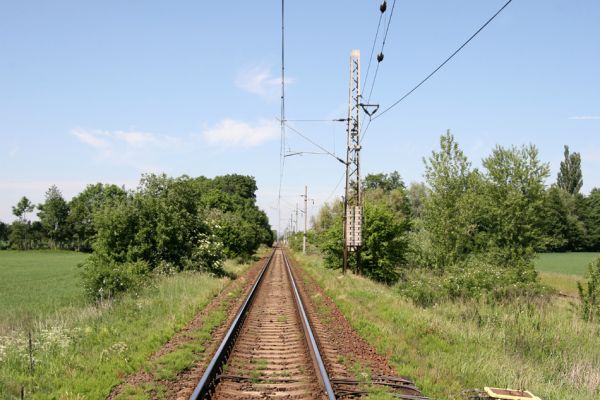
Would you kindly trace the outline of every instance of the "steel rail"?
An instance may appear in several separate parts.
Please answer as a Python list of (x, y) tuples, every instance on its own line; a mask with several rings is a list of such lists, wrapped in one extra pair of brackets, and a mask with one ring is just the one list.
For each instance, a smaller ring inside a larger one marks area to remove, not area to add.
[(288, 272), (293, 289), (298, 310), (306, 333), (309, 339), (308, 343), (311, 350), (311, 356), (318, 369), (319, 380), (324, 388), (329, 400), (335, 400), (336, 398), (327, 372), (319, 350), (309, 321), (307, 316), (292, 273), (291, 267), (284, 250), (282, 248), (282, 256)]
[[(227, 361), (241, 328), (250, 308), (267, 269), (272, 261), (277, 249), (276, 247), (266, 261), (260, 273), (225, 336), (190, 398), (190, 400), (201, 400), (210, 398), (211, 391), (215, 389), (219, 379), (222, 367)], [(285, 252), (281, 249), (283, 259), (290, 278), (294, 294), (294, 299), (307, 337), (308, 346), (314, 363), (317, 370), (318, 379), (326, 393), (328, 400), (335, 400), (336, 398), (328, 375), (326, 370), (300, 296)]]
[(249, 311), (251, 304), (254, 299), (257, 287), (260, 285), (265, 272), (272, 260), (277, 248), (275, 248), (266, 261), (261, 271), (244, 302), (240, 308), (236, 316), (219, 347), (216, 352), (191, 396), (189, 400), (195, 400), (209, 398), (210, 392), (216, 385), (218, 376), (232, 349), (240, 329)]

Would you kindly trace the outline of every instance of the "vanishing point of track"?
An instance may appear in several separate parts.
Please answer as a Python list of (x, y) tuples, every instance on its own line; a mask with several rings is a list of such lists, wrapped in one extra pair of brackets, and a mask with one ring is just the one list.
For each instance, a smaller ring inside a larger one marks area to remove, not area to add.
[(299, 399), (335, 399), (334, 394), (293, 276), (290, 265), (283, 250), (276, 248), (266, 260), (260, 274), (238, 313), (190, 399), (241, 399), (264, 398)]

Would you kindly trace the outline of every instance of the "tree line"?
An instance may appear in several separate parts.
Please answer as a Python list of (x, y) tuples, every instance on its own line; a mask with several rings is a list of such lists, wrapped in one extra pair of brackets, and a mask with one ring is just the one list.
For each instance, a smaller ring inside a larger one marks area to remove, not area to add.
[[(44, 203), (34, 206), (25, 196), (13, 208), (13, 214), (18, 218), (10, 225), (3, 224), (1, 240), (4, 246), (17, 249), (56, 248), (92, 252), (83, 267), (84, 283), (90, 297), (99, 298), (109, 297), (135, 286), (152, 273), (172, 273), (187, 270), (200, 270), (220, 273), (223, 259), (230, 257), (250, 257), (261, 244), (272, 245), (273, 237), (267, 215), (256, 206), (256, 183), (253, 177), (238, 175), (226, 175), (213, 178), (180, 176), (176, 178), (154, 174), (142, 176), (137, 190), (127, 191), (115, 185), (96, 184), (88, 186), (68, 203), (55, 185), (46, 192)], [(30, 221), (29, 216), (37, 207), (39, 221)]]
[[(361, 273), (384, 282), (408, 281), (407, 275), (425, 273), (435, 281), (435, 286), (422, 287), (428, 281), (421, 276), (406, 287), (416, 291), (416, 296), (429, 295), (424, 290), (460, 296), (483, 290), (505, 290), (537, 282), (533, 262), (536, 252), (555, 251), (600, 251), (600, 189), (594, 188), (588, 196), (580, 193), (583, 182), (580, 153), (571, 153), (567, 145), (556, 181), (548, 186), (546, 182), (550, 175), (549, 164), (539, 160), (536, 146), (508, 147), (496, 146), (488, 157), (482, 159), (482, 168), (474, 168), (451, 133), (447, 133), (440, 138), (440, 147), (424, 159), (425, 181), (406, 186), (397, 172), (367, 175), (362, 183), (364, 198), (363, 246), (361, 253)], [(323, 253), (327, 265), (333, 268), (341, 267), (343, 205), (339, 200), (322, 207), (313, 221), (312, 240)]]

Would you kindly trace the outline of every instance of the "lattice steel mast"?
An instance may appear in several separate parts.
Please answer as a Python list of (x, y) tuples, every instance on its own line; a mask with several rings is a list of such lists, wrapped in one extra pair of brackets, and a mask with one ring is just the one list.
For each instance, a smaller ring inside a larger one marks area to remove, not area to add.
[(356, 254), (356, 271), (360, 273), (360, 251), (362, 244), (362, 199), (360, 173), (360, 122), (359, 118), (361, 109), (360, 78), (360, 51), (356, 49), (351, 51), (350, 62), (350, 69), (349, 92), (347, 135), (346, 180), (344, 203), (344, 237), (343, 260), (343, 271), (345, 272), (348, 267), (350, 253)]

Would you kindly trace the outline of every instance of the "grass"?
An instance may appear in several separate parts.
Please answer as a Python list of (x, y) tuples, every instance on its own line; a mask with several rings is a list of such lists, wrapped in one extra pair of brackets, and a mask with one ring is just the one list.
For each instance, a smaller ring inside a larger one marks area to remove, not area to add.
[(77, 264), (85, 260), (86, 254), (64, 251), (16, 251), (6, 250), (0, 252), (0, 336), (14, 329), (28, 328), (35, 324), (36, 320), (43, 319), (57, 313), (66, 308), (78, 307), (85, 304), (84, 294), (80, 282)]
[[(118, 300), (101, 304), (86, 304), (84, 300), (53, 300), (51, 294), (54, 290), (63, 299), (61, 285), (71, 285), (72, 299), (78, 298), (77, 277), (70, 276), (65, 272), (63, 279), (50, 279), (48, 284), (39, 286), (46, 295), (40, 301), (40, 313), (31, 312), (30, 317), (37, 321), (33, 329), (33, 358), (35, 363), (33, 374), (28, 367), (27, 332), (14, 327), (24, 326), (22, 322), (11, 324), (13, 331), (8, 335), (0, 335), (0, 399), (18, 399), (21, 387), (25, 387), (26, 399), (62, 399), (105, 398), (114, 386), (123, 381), (127, 375), (137, 371), (149, 369), (159, 377), (172, 377), (179, 370), (187, 368), (194, 359), (186, 353), (199, 351), (196, 347), (179, 351), (171, 356), (152, 361), (148, 358), (184, 326), (222, 290), (229, 280), (199, 273), (183, 273), (157, 279), (153, 284), (137, 294), (127, 294)], [(148, 398), (145, 393), (152, 392), (159, 398), (165, 389), (159, 385), (153, 384), (143, 388), (129, 388), (132, 398)], [(10, 272), (12, 284), (27, 287), (32, 274), (17, 274)], [(228, 261), (226, 270), (235, 274), (242, 271), (247, 267)], [(37, 258), (42, 264), (46, 258), (40, 252), (22, 253), (23, 258)], [(4, 301), (13, 308), (2, 309), (4, 314), (17, 315), (14, 310), (20, 307), (19, 303)], [(71, 266), (62, 265), (62, 269), (76, 273), (74, 265), (77, 261), (67, 257)], [(197, 332), (198, 337), (210, 335), (205, 332)], [(213, 323), (218, 323), (219, 315), (215, 314)], [(50, 303), (52, 307), (45, 307), (43, 301)], [(58, 261), (54, 268), (60, 269)]]
[(583, 322), (573, 311), (570, 300), (558, 298), (529, 299), (507, 304), (491, 304), (475, 301), (449, 302), (426, 309), (418, 307), (400, 295), (397, 288), (384, 285), (350, 274), (343, 276), (339, 272), (323, 268), (321, 259), (315, 256), (298, 256), (301, 264), (334, 301), (360, 335), (386, 356), (401, 375), (411, 377), (427, 396), (438, 399), (460, 399), (462, 390), (492, 386), (528, 389), (543, 399), (580, 400), (594, 400), (600, 397), (600, 325)]
[(582, 277), (586, 274), (588, 265), (596, 258), (600, 257), (600, 253), (596, 252), (579, 252), (577, 253), (540, 253), (536, 259), (535, 262), (536, 269), (541, 272), (546, 272), (563, 274), (568, 275), (574, 275)]
[(535, 267), (540, 273), (540, 278), (542, 283), (570, 296), (578, 296), (577, 282), (583, 282), (589, 264), (595, 259), (600, 257), (600, 253), (594, 252), (580, 252), (578, 253), (540, 253), (535, 260)]

